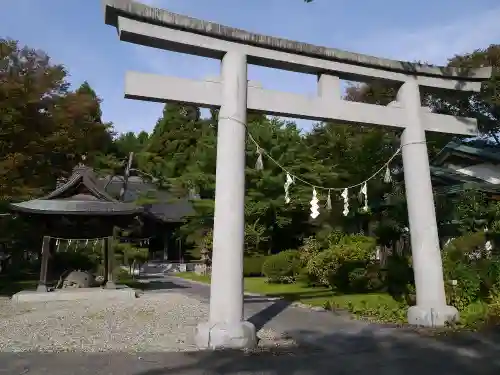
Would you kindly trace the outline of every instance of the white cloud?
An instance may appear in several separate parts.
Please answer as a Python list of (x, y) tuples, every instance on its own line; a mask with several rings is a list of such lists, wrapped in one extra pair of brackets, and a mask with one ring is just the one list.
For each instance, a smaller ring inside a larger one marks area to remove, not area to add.
[(382, 57), (411, 61), (419, 60), (433, 64), (446, 64), (447, 60), (457, 54), (464, 54), (500, 41), (500, 7), (474, 14), (465, 14), (459, 19), (418, 30), (385, 30), (356, 44), (366, 53)]

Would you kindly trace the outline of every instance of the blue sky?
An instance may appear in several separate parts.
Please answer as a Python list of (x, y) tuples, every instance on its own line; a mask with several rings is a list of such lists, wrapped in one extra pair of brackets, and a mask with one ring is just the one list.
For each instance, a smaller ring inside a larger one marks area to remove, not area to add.
[[(500, 2), (496, 0), (426, 0), (412, 1), (390, 0), (316, 0), (311, 5), (298, 0), (145, 0), (143, 2), (175, 12), (265, 34), (372, 55), (405, 60), (420, 60), (443, 65), (448, 57), (500, 42)], [(0, 37), (10, 37), (30, 46), (46, 51), (55, 62), (65, 64), (70, 74), (70, 81), (77, 86), (86, 79), (103, 100), (102, 107), (104, 120), (113, 122), (117, 132), (151, 130), (161, 112), (162, 105), (123, 99), (124, 73), (131, 70), (192, 78), (202, 78), (219, 74), (218, 61), (137, 46), (119, 41), (115, 29), (105, 25), (100, 0), (6, 0), (2, 5), (0, 16)], [(315, 77), (251, 66), (249, 70), (249, 79), (259, 81), (266, 88), (301, 93), (315, 93)], [(301, 121), (301, 126), (307, 128), (310, 123)]]

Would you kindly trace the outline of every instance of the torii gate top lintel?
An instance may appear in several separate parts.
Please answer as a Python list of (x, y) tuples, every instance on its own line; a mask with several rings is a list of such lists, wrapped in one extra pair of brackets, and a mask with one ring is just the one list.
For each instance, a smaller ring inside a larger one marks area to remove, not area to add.
[[(128, 0), (102, 0), (105, 12), (105, 23), (116, 27), (121, 34), (121, 39), (141, 44), (214, 58), (221, 58), (230, 45), (238, 44), (245, 47), (249, 63), (281, 69), (317, 74), (332, 70), (339, 78), (356, 80), (362, 82), (375, 78), (386, 80), (403, 82), (407, 80), (408, 75), (418, 77), (418, 84), (422, 86), (464, 91), (479, 91), (482, 81), (490, 78), (492, 70), (490, 66), (476, 69), (463, 69), (421, 64), (376, 57), (279, 38), (262, 35), (174, 13)], [(220, 43), (213, 43), (209, 46), (195, 43), (190, 40), (176, 42), (169, 37), (168, 46), (162, 46), (159, 40), (152, 40), (148, 32), (153, 30), (154, 26), (181, 31), (220, 40)], [(120, 19), (129, 21), (121, 25)], [(295, 57), (290, 60), (290, 54)]]

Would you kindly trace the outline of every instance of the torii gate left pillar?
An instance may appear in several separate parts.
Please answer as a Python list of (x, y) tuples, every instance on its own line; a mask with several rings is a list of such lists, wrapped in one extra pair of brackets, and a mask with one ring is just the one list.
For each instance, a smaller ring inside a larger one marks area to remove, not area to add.
[(254, 325), (243, 319), (243, 265), (245, 178), (247, 95), (247, 55), (234, 51), (226, 53), (222, 60), (221, 68), (222, 86), (221, 96), (222, 102), (219, 113), (217, 139), (216, 184), (213, 241), (210, 310), (208, 322), (200, 324), (197, 328), (196, 340), (199, 347), (226, 347), (247, 348), (256, 346), (256, 334)]
[[(256, 345), (255, 327), (243, 318), (243, 303), (244, 186), (246, 117), (247, 109), (262, 113), (325, 121), (336, 121), (360, 124), (398, 127), (403, 129), (402, 148), (417, 298), (417, 305), (408, 310), (409, 323), (427, 326), (439, 326), (458, 318), (457, 309), (446, 305), (441, 259), (425, 138), (425, 130), (473, 136), (478, 133), (475, 119), (435, 114), (420, 106), (420, 86), (441, 90), (480, 91), (481, 81), (490, 78), (491, 68), (462, 72), (446, 68), (427, 66), (371, 57), (259, 35), (179, 15), (126, 0), (103, 0), (106, 10), (106, 23), (117, 27), (121, 40), (153, 47), (219, 59), (223, 62), (220, 79), (200, 81), (131, 72), (126, 73), (126, 98), (155, 101), (190, 103), (198, 106), (220, 108), (217, 145), (217, 165), (210, 312), (208, 322), (198, 325), (197, 342), (201, 348), (248, 348)], [(319, 75), (318, 95), (314, 97), (266, 90), (247, 83), (247, 63)], [(345, 101), (340, 98), (339, 78), (364, 82), (375, 79), (400, 84), (397, 102), (387, 107)]]

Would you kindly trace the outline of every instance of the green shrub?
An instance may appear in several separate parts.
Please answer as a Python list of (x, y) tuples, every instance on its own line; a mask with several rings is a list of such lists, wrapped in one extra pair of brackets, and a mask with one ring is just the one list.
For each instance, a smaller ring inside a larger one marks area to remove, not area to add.
[(407, 318), (407, 308), (408, 306), (403, 303), (399, 303), (383, 295), (372, 294), (364, 296), (362, 299), (353, 298), (352, 300), (340, 301), (331, 300), (326, 302), (323, 307), (328, 310), (336, 311), (337, 310), (346, 310), (355, 317), (379, 322), (396, 323), (405, 323)]
[(300, 270), (300, 253), (296, 250), (286, 250), (268, 257), (263, 264), (262, 273), (268, 278), (268, 282), (273, 283), (277, 283), (292, 282), (299, 272)]
[(303, 245), (299, 248), (299, 256), (302, 268), (303, 267), (305, 267), (310, 259), (321, 251), (321, 243), (316, 238), (312, 237), (307, 237), (304, 241)]
[(337, 245), (343, 241), (343, 240), (347, 235), (343, 232), (339, 230), (332, 230), (334, 231), (330, 232), (326, 238), (325, 243), (326, 246), (331, 247)]
[[(308, 261), (307, 266), (307, 272), (312, 275), (322, 284), (338, 288), (342, 288), (348, 285), (348, 273), (354, 268), (363, 267), (370, 261), (376, 250), (376, 242), (374, 238), (358, 235), (351, 235), (340, 238), (339, 243), (330, 247), (330, 248), (317, 254)], [(336, 274), (341, 271), (340, 275)]]
[(460, 312), (460, 321), (457, 323), (459, 327), (463, 327), (475, 330), (483, 328), (487, 322), (488, 318), (490, 312), (488, 304), (480, 301), (468, 305), (465, 309)]
[(330, 272), (328, 284), (330, 286), (339, 292), (344, 293), (361, 292), (366, 284), (366, 266), (368, 262), (364, 261), (340, 261), (338, 269)]
[(313, 275), (309, 274), (306, 267), (302, 267), (304, 268), (300, 268), (300, 269), (296, 277), (295, 276), (295, 281), (306, 285), (310, 287), (315, 287), (323, 285), (317, 280), (317, 278)]
[(267, 257), (263, 256), (257, 256), (253, 257), (245, 257), (243, 261), (243, 272), (245, 277), (257, 277), (262, 276), (262, 269)]
[(367, 275), (366, 268), (353, 268), (348, 274), (349, 289), (354, 292), (362, 292), (366, 291), (367, 287)]
[(371, 263), (366, 266), (365, 274), (366, 282), (366, 291), (379, 291), (383, 289), (384, 285), (384, 281), (382, 271), (380, 265), (377, 263)]
[(490, 327), (498, 327), (500, 324), (500, 289), (495, 288), (491, 290), (488, 300), (486, 319), (485, 318), (486, 324)]
[(488, 296), (492, 290), (500, 286), (500, 260), (498, 256), (488, 259), (480, 259), (474, 262), (480, 276), (481, 280), (481, 296), (484, 297)]
[(453, 261), (463, 260), (468, 261), (472, 258), (469, 257), (477, 253), (484, 254), (484, 248), (486, 241), (486, 237), (485, 232), (476, 232), (472, 233), (469, 233), (454, 239), (447, 245), (443, 248), (443, 257), (444, 257)]
[(116, 282), (120, 283), (121, 282), (129, 281), (132, 277), (127, 270), (124, 269), (120, 267), (119, 267), (114, 270), (114, 277), (116, 281)]
[(300, 266), (301, 270), (297, 276), (297, 280), (307, 285), (312, 286), (317, 286), (321, 285), (316, 276), (308, 272), (307, 265), (311, 259), (322, 251), (322, 248), (327, 241), (321, 241), (316, 238), (311, 236), (305, 239), (303, 245), (299, 249)]
[[(463, 310), (470, 304), (478, 299), (481, 287), (481, 279), (476, 268), (471, 264), (459, 261), (452, 261), (448, 259), (444, 262), (444, 274), (447, 281), (445, 285), (448, 303), (454, 306), (459, 310)], [(456, 280), (456, 285), (451, 284)]]
[(52, 269), (55, 274), (60, 274), (68, 270), (95, 271), (99, 264), (98, 260), (88, 254), (81, 252), (66, 251), (62, 252), (55, 253), (51, 261), (51, 265)]
[(394, 255), (388, 258), (386, 266), (385, 279), (387, 290), (392, 297), (398, 301), (400, 301), (408, 295), (408, 286), (414, 284), (414, 276), (412, 267), (411, 267), (407, 258), (402, 256)]
[(380, 291), (383, 287), (382, 277), (380, 267), (378, 264), (365, 261), (349, 261), (342, 264), (336, 273), (332, 274), (331, 273), (329, 286), (331, 286), (340, 292), (347, 293), (362, 293)]
[(343, 236), (339, 238), (338, 245), (348, 245), (355, 246), (365, 252), (362, 256), (365, 256), (366, 252), (374, 251), (376, 246), (376, 239), (372, 237), (356, 234), (354, 235), (349, 235)]
[(334, 249), (329, 249), (321, 252), (312, 257), (307, 264), (306, 269), (308, 274), (310, 275), (321, 284), (326, 286), (329, 285), (332, 277), (338, 270), (341, 267), (338, 261), (338, 257)]
[[(456, 307), (460, 310), (466, 309), (468, 305), (478, 300), (487, 296), (491, 291), (500, 282), (500, 265), (496, 257), (490, 258), (484, 249), (486, 240), (486, 236), (484, 232), (475, 232), (466, 234), (451, 241), (443, 250), (443, 267), (446, 284), (446, 290), (448, 302)], [(456, 285), (451, 284), (455, 279)]]

